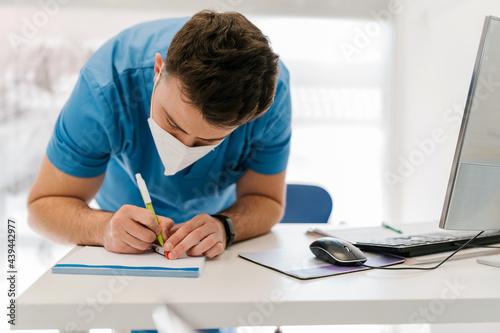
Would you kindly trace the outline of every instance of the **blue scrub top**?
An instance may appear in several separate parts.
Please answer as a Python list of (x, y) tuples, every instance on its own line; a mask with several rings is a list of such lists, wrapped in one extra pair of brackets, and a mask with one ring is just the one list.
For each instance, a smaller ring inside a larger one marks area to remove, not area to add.
[(156, 213), (173, 219), (175, 223), (187, 221), (199, 213), (214, 214), (230, 206), (235, 200), (235, 183), (247, 169), (269, 176), (286, 170), (290, 148), (291, 128), (291, 106), (288, 70), (280, 62), (280, 71), (274, 103), (263, 116), (239, 127), (211, 152), (190, 166), (171, 176), (164, 176), (164, 168), (155, 145), (148, 125), (149, 107), (154, 81), (154, 57), (156, 52), (165, 55), (173, 37), (189, 18), (148, 22), (129, 28), (110, 40), (94, 53), (83, 67), (73, 92), (59, 115), (53, 134), (47, 148), (47, 156), (51, 163), (61, 171), (76, 177), (94, 177), (106, 172), (103, 184), (95, 198), (102, 210), (115, 211), (125, 204), (145, 207), (135, 179), (135, 173), (141, 173), (148, 187)]

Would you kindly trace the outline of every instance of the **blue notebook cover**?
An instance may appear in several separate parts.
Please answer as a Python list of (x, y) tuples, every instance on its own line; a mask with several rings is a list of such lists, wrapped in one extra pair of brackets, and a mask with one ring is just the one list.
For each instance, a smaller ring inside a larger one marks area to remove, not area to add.
[[(316, 258), (308, 248), (304, 249), (277, 249), (265, 251), (240, 253), (238, 255), (243, 258), (269, 268), (300, 279), (310, 279), (349, 273), (371, 269), (363, 266), (343, 266), (333, 265)], [(406, 260), (395, 256), (364, 252), (368, 259), (365, 264), (372, 266), (387, 266), (402, 263)]]
[(102, 275), (119, 275), (142, 276), (177, 277), (198, 277), (205, 261), (205, 257), (189, 257), (185, 255), (176, 260), (169, 260), (163, 256), (152, 251), (148, 251), (142, 254), (123, 254), (113, 253), (108, 251), (102, 247), (94, 246), (85, 246), (74, 253), (60, 260), (52, 269), (52, 274), (79, 274)]

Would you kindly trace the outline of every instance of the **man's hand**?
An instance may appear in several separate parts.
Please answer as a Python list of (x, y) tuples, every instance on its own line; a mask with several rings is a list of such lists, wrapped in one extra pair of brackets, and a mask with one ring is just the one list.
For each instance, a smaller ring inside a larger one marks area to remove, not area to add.
[(197, 256), (204, 255), (211, 259), (220, 254), (225, 250), (226, 240), (226, 235), (224, 227), (219, 220), (207, 214), (199, 214), (189, 221), (175, 225), (170, 231), (170, 236), (165, 242), (164, 249), (169, 252), (168, 259), (176, 259), (185, 253), (191, 256)]
[(169, 231), (173, 227), (174, 223), (171, 219), (157, 215), (160, 225), (156, 221), (153, 213), (147, 209), (129, 205), (124, 205), (116, 212), (104, 227), (102, 243), (105, 248), (110, 252), (123, 253), (142, 253), (150, 247), (153, 242), (158, 238), (155, 236), (161, 232), (165, 240)]

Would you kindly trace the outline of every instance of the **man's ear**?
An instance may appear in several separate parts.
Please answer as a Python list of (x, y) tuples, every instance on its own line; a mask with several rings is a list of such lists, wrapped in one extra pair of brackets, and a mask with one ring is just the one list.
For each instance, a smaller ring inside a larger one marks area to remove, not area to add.
[(154, 69), (155, 73), (154, 80), (156, 80), (156, 79), (159, 74), (161, 67), (163, 63), (163, 61), (162, 57), (160, 53), (156, 53), (155, 56), (155, 62)]

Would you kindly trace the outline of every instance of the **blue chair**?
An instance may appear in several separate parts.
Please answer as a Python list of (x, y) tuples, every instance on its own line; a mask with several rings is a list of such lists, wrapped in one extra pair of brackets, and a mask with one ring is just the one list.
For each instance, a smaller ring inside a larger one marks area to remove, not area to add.
[(287, 184), (286, 204), (285, 213), (281, 223), (327, 223), (332, 211), (333, 203), (331, 196), (324, 188), (315, 185)]

